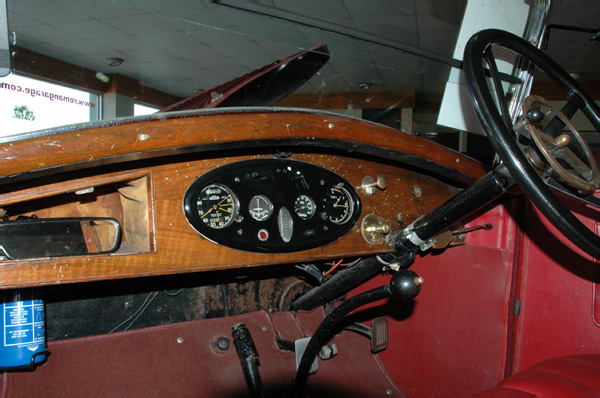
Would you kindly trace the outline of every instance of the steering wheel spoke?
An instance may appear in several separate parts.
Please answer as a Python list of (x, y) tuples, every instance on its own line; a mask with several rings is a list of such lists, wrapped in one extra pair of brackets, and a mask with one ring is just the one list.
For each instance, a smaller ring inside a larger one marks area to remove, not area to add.
[(512, 123), (510, 117), (510, 113), (503, 88), (501, 78), (500, 80), (499, 72), (495, 57), (490, 46), (484, 53), (484, 59), (489, 69), (490, 78), (492, 83), (493, 88), (496, 94), (497, 105), (501, 111), (501, 115), (503, 119), (507, 126), (511, 126)]
[[(501, 82), (494, 80), (494, 92), (489, 88), (483, 63), (487, 64), (494, 78), (497, 68), (492, 56), (492, 48), (506, 49), (522, 57), (550, 77), (565, 93), (570, 100), (563, 109), (569, 108), (570, 117), (580, 108), (596, 129), (600, 130), (600, 109), (575, 80), (548, 56), (522, 39), (505, 31), (491, 29), (476, 33), (465, 46), (464, 70), (467, 86), (476, 111), (491, 142), (506, 168), (523, 191), (550, 222), (570, 240), (593, 257), (600, 259), (600, 237), (588, 228), (559, 200), (553, 189), (557, 189), (598, 208), (598, 201), (590, 194), (600, 187), (600, 174), (594, 155), (580, 133), (563, 113), (539, 97), (529, 96), (524, 103), (522, 119), (513, 126), (505, 104), (501, 99)], [(543, 118), (552, 115), (545, 127), (541, 127)], [(524, 144), (520, 137), (530, 138), (531, 142)], [(567, 126), (568, 134), (560, 133)]]
[(582, 203), (596, 208), (596, 209), (600, 209), (600, 198), (596, 197), (592, 194), (580, 195), (568, 189), (563, 185), (559, 183), (552, 178), (547, 179), (547, 185), (556, 191), (564, 195)]

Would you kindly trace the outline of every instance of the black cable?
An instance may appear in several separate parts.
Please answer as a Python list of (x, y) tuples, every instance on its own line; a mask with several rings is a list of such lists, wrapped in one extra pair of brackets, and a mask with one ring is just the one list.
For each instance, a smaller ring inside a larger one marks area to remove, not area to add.
[(301, 395), (304, 390), (311, 366), (319, 351), (337, 324), (341, 320), (349, 313), (359, 307), (370, 303), (391, 297), (390, 285), (385, 285), (360, 294), (351, 298), (343, 303), (328, 315), (319, 326), (311, 338), (303, 354), (299, 364), (294, 383), (294, 392)]
[(293, 311), (304, 310), (311, 310), (338, 297), (355, 286), (371, 277), (382, 270), (385, 265), (393, 262), (398, 264), (401, 269), (413, 261), (416, 253), (412, 250), (397, 257), (389, 255), (375, 256), (364, 259), (352, 267), (344, 269), (336, 274), (330, 279), (321, 285), (314, 288), (299, 298), (292, 302), (291, 307)]

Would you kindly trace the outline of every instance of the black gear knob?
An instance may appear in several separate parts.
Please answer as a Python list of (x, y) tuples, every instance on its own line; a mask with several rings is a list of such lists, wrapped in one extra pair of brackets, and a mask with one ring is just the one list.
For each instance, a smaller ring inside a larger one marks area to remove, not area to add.
[(413, 300), (419, 293), (423, 282), (423, 278), (419, 277), (416, 273), (410, 270), (404, 269), (395, 273), (392, 277), (389, 285), (391, 297), (392, 297), (398, 300), (405, 301)]

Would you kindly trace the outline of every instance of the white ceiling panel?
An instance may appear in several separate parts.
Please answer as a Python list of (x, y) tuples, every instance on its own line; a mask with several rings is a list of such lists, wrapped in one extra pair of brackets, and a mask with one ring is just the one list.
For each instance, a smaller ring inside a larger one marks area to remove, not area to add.
[[(61, 3), (70, 9), (100, 20), (117, 16), (124, 16), (144, 14), (147, 12), (136, 6), (137, 2), (127, 1), (97, 1), (89, 0), (85, 1), (79, 0), (61, 0)], [(47, 0), (51, 3), (57, 3), (57, 0)], [(62, 21), (65, 22), (73, 22), (73, 20)], [(16, 3), (22, 0), (14, 0)], [(39, 0), (35, 0), (36, 5)]]
[(467, 0), (428, 0), (426, 1), (417, 1), (415, 2), (417, 14), (420, 15), (441, 15), (456, 14), (463, 15), (467, 2)]
[(37, 20), (13, 10), (10, 14), (10, 18), (8, 22), (9, 31), (20, 28), (24, 28), (37, 25), (42, 25), (43, 23)]
[(207, 45), (202, 44), (193, 47), (173, 48), (169, 50), (171, 52), (177, 55), (181, 58), (190, 60), (207, 69), (217, 68), (220, 66), (214, 61), (224, 58), (224, 54)]
[(67, 32), (72, 35), (84, 38), (91, 39), (102, 37), (102, 38), (121, 37), (128, 35), (128, 33), (119, 29), (118, 29), (111, 25), (94, 19), (82, 21), (56, 24), (54, 26), (63, 31)]
[(252, 42), (252, 40), (237, 30), (217, 28), (200, 27), (200, 28), (189, 32), (189, 34), (207, 45), (218, 47), (222, 45), (242, 43), (245, 42)]
[(86, 39), (82, 35), (76, 34), (60, 29), (55, 26), (49, 25), (39, 25), (35, 26), (31, 26), (23, 29), (23, 31), (27, 36), (35, 38), (45, 43), (52, 43), (56, 44), (62, 42)]
[[(456, 41), (462, 20), (462, 15), (454, 14), (448, 14), (444, 15), (419, 15), (417, 19), (420, 35), (419, 33), (418, 44), (420, 48), (439, 53), (449, 56), (453, 56)], [(427, 33), (432, 31), (437, 33), (432, 35)]]
[(53, 24), (87, 20), (92, 18), (88, 15), (67, 6), (62, 2), (51, 0), (39, 0), (35, 1), (17, 0), (9, 0), (7, 3), (7, 7), (9, 11), (13, 10), (29, 17), (30, 18), (41, 21), (47, 24)]
[[(129, 0), (119, 1), (43, 0), (8, 0), (9, 30), (16, 32), (17, 45), (84, 67), (109, 73), (116, 72), (139, 79), (151, 87), (182, 96), (192, 95), (194, 89), (208, 88), (272, 62), (316, 45), (327, 43), (331, 56), (330, 61), (300, 92), (338, 92), (359, 91), (357, 84), (368, 80), (380, 90), (414, 90), (428, 95), (444, 81), (448, 67), (431, 61), (423, 61), (414, 56), (378, 45), (368, 44), (341, 35), (243, 11), (212, 4), (207, 0)], [(466, 0), (259, 0), (260, 4), (276, 7), (417, 47), (448, 56), (452, 54)], [(600, 80), (600, 43), (588, 41), (589, 34), (552, 30), (548, 53), (574, 72), (584, 72), (587, 78)], [(600, 5), (599, 0), (555, 1), (551, 22), (579, 26), (597, 27)], [(118, 68), (109, 67), (106, 59), (110, 57), (124, 58), (124, 64)], [(423, 83), (423, 77), (434, 78), (433, 83)]]
[(198, 39), (186, 32), (178, 31), (172, 31), (174, 32), (160, 33), (152, 33), (139, 36), (142, 41), (168, 50), (175, 48), (190, 47), (200, 45), (201, 43)]
[(66, 50), (63, 48), (52, 44), (46, 43), (39, 43), (23, 47), (28, 50), (51, 57), (58, 57), (62, 58), (69, 57), (73, 57), (77, 55), (76, 53)]
[(344, 0), (344, 4), (349, 13), (353, 18), (357, 18), (389, 15), (406, 16), (415, 15), (416, 11), (415, 2), (412, 0), (371, 0), (367, 1), (363, 0)]
[(108, 24), (130, 34), (137, 35), (157, 34), (173, 32), (176, 28), (153, 15), (149, 14), (136, 15), (113, 18), (108, 18), (103, 20)]
[(84, 56), (95, 54), (106, 53), (113, 51), (111, 48), (101, 45), (89, 39), (83, 40), (77, 40), (69, 41), (61, 43), (61, 48), (72, 52)]
[(157, 48), (157, 46), (142, 40), (140, 37), (132, 35), (126, 35), (128, 36), (110, 37), (98, 37), (94, 39), (94, 41), (117, 52), (121, 52), (121, 56), (126, 56), (131, 51), (145, 51), (151, 49)]
[[(325, 1), (321, 0), (305, 0), (301, 1), (293, 0), (272, 0), (273, 5), (278, 8), (300, 14), (311, 16), (311, 17), (334, 22), (343, 25), (353, 27), (351, 24), (352, 22), (351, 15), (345, 5), (344, 0), (329, 0)], [(267, 6), (270, 2), (266, 2)]]

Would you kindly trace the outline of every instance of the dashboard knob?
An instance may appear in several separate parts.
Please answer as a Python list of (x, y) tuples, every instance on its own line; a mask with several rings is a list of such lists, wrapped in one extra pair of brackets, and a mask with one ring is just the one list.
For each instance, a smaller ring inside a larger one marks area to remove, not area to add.
[(398, 300), (405, 301), (413, 300), (419, 293), (421, 289), (421, 285), (424, 280), (411, 270), (403, 269), (393, 275), (389, 285), (390, 289), (390, 293), (392, 297)]
[(387, 186), (387, 182), (386, 178), (382, 176), (378, 176), (376, 181), (372, 176), (365, 176), (361, 182), (361, 186), (366, 195), (370, 195), (374, 193), (377, 187), (382, 190), (385, 190)]
[(387, 234), (391, 231), (391, 227), (389, 223), (383, 223), (381, 224), (369, 226), (365, 228), (366, 232), (374, 233)]

